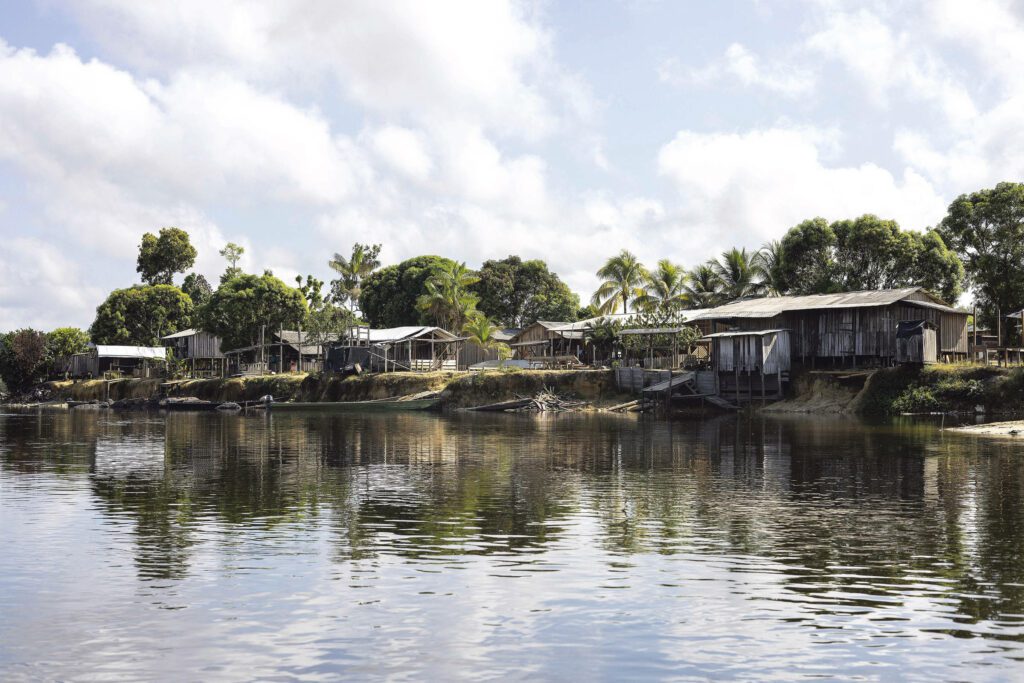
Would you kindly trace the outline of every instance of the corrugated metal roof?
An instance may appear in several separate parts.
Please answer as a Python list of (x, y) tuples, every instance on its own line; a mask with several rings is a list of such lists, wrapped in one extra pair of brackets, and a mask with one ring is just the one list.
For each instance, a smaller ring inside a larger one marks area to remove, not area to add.
[(178, 332), (173, 334), (167, 335), (160, 338), (163, 340), (175, 339), (192, 336), (199, 332), (195, 329), (190, 328)]
[[(752, 318), (769, 318), (787, 312), (793, 311), (835, 308), (851, 308), (885, 306), (903, 301), (912, 294), (926, 291), (918, 287), (896, 289), (857, 291), (832, 294), (768, 297), (736, 301), (710, 310), (701, 317), (705, 319)], [(908, 304), (952, 312), (963, 312), (936, 301), (904, 301)]]
[[(617, 322), (624, 325), (632, 323), (640, 314), (635, 313), (627, 314), (612, 314), (594, 317), (571, 323), (565, 323), (553, 328), (548, 328), (553, 332), (561, 333), (582, 331), (590, 328), (602, 321)], [(681, 316), (680, 322), (689, 322), (701, 319), (702, 315), (714, 309), (693, 309), (691, 310), (682, 310), (677, 313)]]
[(519, 328), (508, 328), (506, 329), (496, 330), (492, 336), (496, 341), (507, 342), (514, 338), (522, 330)]
[(369, 341), (374, 344), (392, 343), (414, 339), (435, 333), (449, 341), (458, 340), (456, 336), (440, 327), (422, 326), (406, 326), (402, 327), (377, 329), (370, 328), (369, 333)]
[(756, 331), (733, 331), (710, 334), (703, 337), (703, 339), (729, 337), (752, 336), (761, 336), (769, 334), (774, 334), (780, 332), (788, 332), (789, 330), (782, 328), (777, 328), (773, 329), (769, 329)]
[(98, 357), (138, 358), (141, 359), (155, 359), (166, 360), (167, 350), (163, 347), (126, 346), (122, 345), (97, 345), (95, 349)]
[(682, 332), (686, 328), (682, 327), (673, 327), (671, 328), (651, 328), (629, 329), (622, 330), (618, 333), (620, 336), (639, 335), (675, 334)]

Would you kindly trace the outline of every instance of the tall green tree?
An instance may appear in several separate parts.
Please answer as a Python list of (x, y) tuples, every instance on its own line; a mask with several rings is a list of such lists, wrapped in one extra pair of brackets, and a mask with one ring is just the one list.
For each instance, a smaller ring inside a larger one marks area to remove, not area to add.
[(824, 218), (819, 217), (802, 222), (790, 229), (780, 242), (785, 259), (779, 272), (779, 284), (791, 294), (804, 295), (830, 292), (836, 290), (834, 255), (836, 236), (828, 222)]
[(137, 285), (130, 288), (114, 290), (97, 309), (96, 317), (90, 329), (90, 336), (95, 344), (159, 346), (163, 336), (188, 328), (191, 324), (194, 307), (191, 299), (176, 287), (169, 285)]
[(467, 268), (465, 263), (448, 262), (440, 265), (425, 283), (425, 292), (417, 299), (417, 306), (420, 311), (431, 316), (436, 325), (451, 331), (460, 330), (476, 312), (476, 304), (480, 298), (469, 288), (479, 280), (476, 273)]
[(379, 255), (381, 248), (380, 244), (369, 245), (357, 243), (353, 246), (350, 258), (336, 252), (328, 264), (340, 277), (330, 282), (331, 294), (334, 301), (339, 305), (348, 305), (354, 311), (359, 302), (364, 280), (380, 267)]
[(137, 271), (145, 283), (152, 285), (169, 285), (173, 283), (173, 277), (176, 273), (183, 272), (193, 266), (197, 253), (195, 248), (191, 245), (188, 233), (176, 227), (161, 228), (158, 236), (148, 232), (143, 235), (137, 261)]
[(45, 378), (45, 351), (46, 335), (33, 329), (27, 328), (0, 335), (0, 378), (10, 391), (23, 391), (36, 382)]
[(660, 259), (657, 268), (647, 274), (645, 292), (634, 300), (638, 309), (647, 312), (661, 311), (666, 312), (676, 310), (685, 307), (688, 302), (687, 288), (688, 275), (685, 269), (667, 259)]
[(74, 354), (86, 352), (90, 336), (85, 331), (74, 327), (64, 327), (55, 329), (46, 335), (45, 351), (46, 365), (49, 373), (60, 372), (64, 363)]
[(841, 291), (885, 289), (901, 286), (907, 280), (909, 272), (902, 267), (913, 260), (908, 250), (912, 245), (904, 236), (896, 222), (892, 220), (883, 220), (874, 215), (867, 214), (852, 220), (842, 220), (833, 222), (830, 227), (836, 238), (833, 257), (834, 269), (832, 279)]
[(184, 279), (181, 289), (192, 301), (195, 308), (203, 305), (213, 292), (212, 287), (203, 275), (198, 273), (192, 272), (187, 275)]
[(719, 260), (714, 263), (715, 271), (721, 284), (721, 292), (723, 297), (729, 301), (744, 297), (761, 295), (764, 291), (763, 274), (760, 264), (755, 258), (744, 249), (733, 248), (723, 253)]
[(722, 289), (723, 285), (713, 262), (708, 262), (697, 266), (689, 272), (686, 285), (684, 286), (690, 307), (695, 308), (708, 308), (720, 305), (723, 301)]
[(557, 275), (549, 270), (545, 262), (541, 260), (523, 260), (517, 256), (510, 256), (504, 259), (485, 261), (478, 274), (480, 280), (471, 288), (479, 297), (478, 308), (504, 327), (523, 327), (538, 320), (576, 321), (579, 307), (579, 299)]
[(317, 310), (325, 306), (328, 302), (323, 293), (324, 282), (320, 280), (312, 275), (306, 275), (304, 282), (302, 276), (297, 275), (295, 279), (298, 290), (301, 292), (305, 299), (309, 310)]
[(609, 258), (596, 274), (602, 281), (592, 297), (592, 304), (598, 307), (602, 315), (616, 312), (621, 302), (624, 313), (629, 313), (629, 303), (645, 294), (643, 286), (647, 278), (647, 271), (634, 254), (623, 249), (619, 254)]
[(905, 283), (909, 285), (920, 286), (938, 295), (948, 303), (955, 304), (962, 293), (965, 279), (965, 269), (961, 260), (953, 250), (949, 249), (938, 232), (931, 230), (924, 233), (912, 232), (904, 233), (904, 238), (908, 243), (903, 251), (909, 256), (906, 267), (909, 274)]
[(945, 244), (960, 256), (976, 300), (1002, 315), (1024, 307), (1024, 183), (1002, 182), (995, 187), (960, 196), (949, 206), (947, 215), (938, 226), (938, 232)]
[(229, 264), (225, 272), (221, 275), (220, 282), (223, 283), (241, 274), (242, 270), (236, 265), (245, 252), (245, 248), (233, 242), (229, 242), (218, 252)]
[(291, 329), (305, 320), (308, 312), (306, 300), (301, 291), (287, 285), (267, 271), (263, 275), (243, 274), (235, 277), (220, 286), (197, 314), (201, 328), (221, 337), (223, 351), (258, 344), (262, 329), (266, 335), (284, 328)]
[(409, 259), (400, 263), (377, 270), (363, 281), (359, 301), (359, 309), (364, 319), (373, 327), (382, 328), (431, 323), (433, 317), (417, 308), (418, 298), (426, 293), (426, 283), (443, 264), (455, 265), (453, 261), (439, 256), (426, 255)]

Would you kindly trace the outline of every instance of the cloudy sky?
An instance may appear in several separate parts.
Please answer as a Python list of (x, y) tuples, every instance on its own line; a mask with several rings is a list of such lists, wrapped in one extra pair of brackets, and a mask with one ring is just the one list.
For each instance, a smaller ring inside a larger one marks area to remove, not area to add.
[(586, 300), (595, 285), (593, 272), (607, 255), (626, 247), (652, 263), (665, 255), (688, 267), (733, 245), (755, 248), (806, 217), (837, 219), (873, 212), (918, 230), (935, 224), (956, 195), (1024, 175), (1024, 5), (1006, 0), (939, 0), (877, 3), (824, 0), (537, 2), (337, 2), (333, 0), (184, 0), (154, 3), (131, 0), (29, 0), (0, 5), (0, 329), (88, 324), (108, 290), (136, 283), (135, 256), (141, 234), (171, 224), (188, 230), (200, 253), (197, 268), (213, 282), (225, 265), (216, 252), (227, 240), (245, 245), (244, 268), (291, 277), (300, 272), (328, 278), (327, 259), (357, 241), (382, 243), (385, 264), (425, 252), (449, 256), (473, 265), (512, 253), (545, 259)]

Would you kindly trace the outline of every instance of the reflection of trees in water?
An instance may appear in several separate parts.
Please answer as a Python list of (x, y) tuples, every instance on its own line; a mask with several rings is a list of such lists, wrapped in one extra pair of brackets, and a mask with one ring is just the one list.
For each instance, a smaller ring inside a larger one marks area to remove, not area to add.
[(894, 595), (920, 570), (944, 576), (965, 620), (987, 619), (1024, 610), (1024, 461), (1015, 445), (944, 438), (930, 426), (902, 424), (867, 427), (850, 420), (733, 418), (676, 423), (589, 416), (552, 417), (459, 415), (448, 417), (410, 413), (244, 416), (178, 413), (166, 417), (102, 415), (73, 411), (33, 419), (0, 417), (3, 468), (13, 473), (47, 471), (57, 476), (86, 476), (101, 507), (114, 521), (131, 519), (137, 541), (136, 559), (141, 576), (172, 577), (184, 574), (199, 543), (229, 543), (231, 532), (256, 533), (318, 517), (331, 529), (337, 561), (395, 554), (416, 558), (470, 554), (541, 552), (554, 546), (582, 517), (597, 521), (602, 549), (617, 554), (645, 552), (743, 555), (777, 568), (781, 583), (796, 593), (817, 594), (830, 589), (851, 593), (851, 604), (872, 605), (861, 589), (865, 583), (890, 583)]

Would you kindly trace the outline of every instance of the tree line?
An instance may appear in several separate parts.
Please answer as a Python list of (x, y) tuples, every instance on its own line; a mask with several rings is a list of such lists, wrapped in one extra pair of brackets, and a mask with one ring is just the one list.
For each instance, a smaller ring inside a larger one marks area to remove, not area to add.
[(59, 359), (84, 350), (87, 343), (156, 346), (164, 336), (194, 326), (221, 336), (224, 350), (256, 345), (263, 334), (300, 325), (312, 343), (335, 336), (353, 323), (384, 327), (434, 324), (466, 335), (485, 346), (495, 345), (494, 336), (499, 328), (520, 328), (537, 320), (572, 321), (626, 311), (664, 319), (687, 309), (713, 307), (742, 297), (824, 293), (921, 285), (953, 304), (966, 287), (972, 291), (982, 324), (994, 325), (996, 317), (1024, 307), (1024, 184), (1007, 182), (956, 198), (939, 224), (922, 232), (901, 229), (897, 222), (872, 215), (830, 222), (818, 216), (795, 225), (780, 238), (752, 251), (739, 247), (726, 250), (720, 257), (688, 268), (663, 258), (649, 270), (628, 250), (610, 257), (597, 271), (600, 284), (587, 305), (581, 306), (579, 297), (541, 260), (524, 260), (517, 256), (485, 261), (476, 271), (465, 263), (434, 255), (419, 256), (381, 268), (379, 244), (354, 244), (349, 254), (336, 253), (326, 262), (336, 277), (327, 283), (309, 274), (289, 285), (269, 271), (248, 274), (239, 265), (246, 250), (230, 242), (219, 252), (227, 264), (215, 288), (193, 268), (197, 254), (186, 231), (171, 226), (142, 236), (136, 264), (141, 283), (112, 291), (98, 307), (89, 332), (63, 327), (48, 334), (26, 328), (0, 335), (0, 380), (17, 389), (56, 371)]

